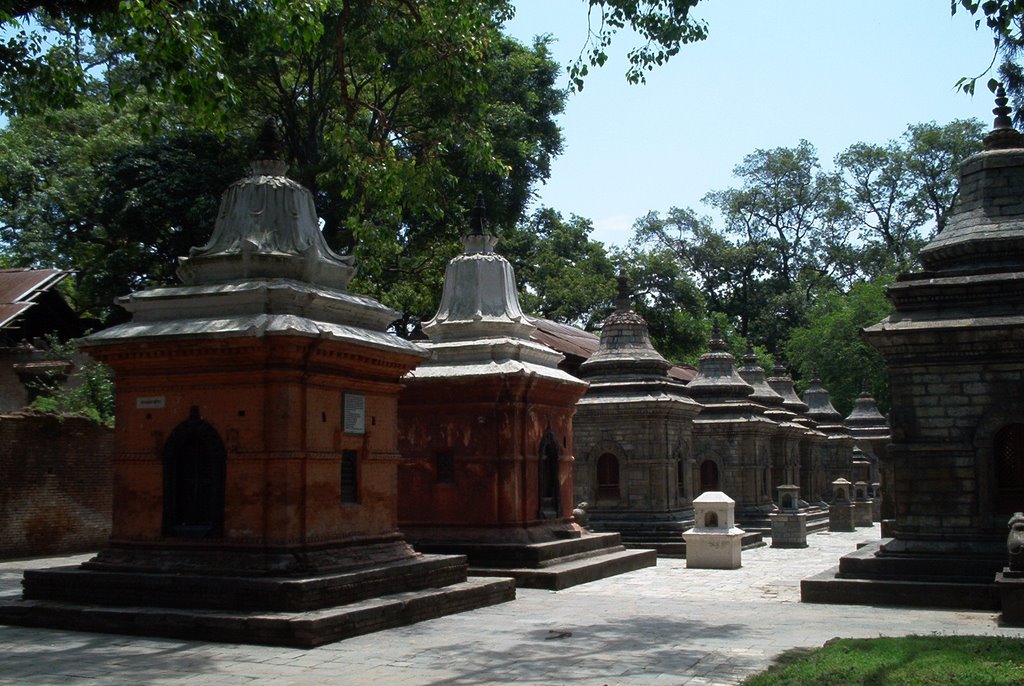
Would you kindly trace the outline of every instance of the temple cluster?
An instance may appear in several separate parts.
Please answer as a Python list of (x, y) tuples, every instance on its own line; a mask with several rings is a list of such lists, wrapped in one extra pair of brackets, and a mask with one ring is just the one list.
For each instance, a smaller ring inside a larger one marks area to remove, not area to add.
[(738, 365), (716, 328), (696, 370), (672, 365), (652, 347), (646, 323), (633, 309), (628, 281), (620, 275), (617, 303), (593, 348), (581, 334), (523, 313), (510, 263), (498, 254), (479, 200), (460, 254), (448, 266), (438, 313), (423, 326), (426, 342), (405, 341), (386, 332), (397, 314), (377, 301), (346, 290), (356, 265), (324, 243), (309, 190), (288, 179), (269, 126), (249, 173), (226, 191), (210, 241), (180, 260), (181, 286), (143, 290), (121, 299), (133, 320), (83, 338), (82, 347), (114, 370), (117, 394), (112, 531), (106, 547), (80, 566), (26, 571), (23, 599), (0, 601), (0, 621), (18, 624), (304, 646), (512, 599), (517, 585), (555, 590), (655, 564), (657, 555), (687, 557), (687, 567), (730, 569), (740, 566), (744, 546), (801, 547), (817, 529), (849, 531), (881, 520), (883, 538), (841, 559), (838, 569), (802, 582), (804, 600), (999, 608), (1007, 621), (1024, 622), (1020, 514), (1010, 537), (1011, 564), (1005, 571), (1007, 519), (1024, 507), (1024, 145), (1006, 119), (1005, 97), (1000, 95), (996, 130), (985, 139), (988, 149), (963, 163), (960, 203), (945, 230), (921, 251), (925, 272), (903, 275), (889, 292), (895, 312), (864, 334), (886, 359), (892, 386), (892, 416), (885, 419), (865, 392), (844, 420), (817, 377), (800, 398), (781, 359), (767, 374), (750, 349)]

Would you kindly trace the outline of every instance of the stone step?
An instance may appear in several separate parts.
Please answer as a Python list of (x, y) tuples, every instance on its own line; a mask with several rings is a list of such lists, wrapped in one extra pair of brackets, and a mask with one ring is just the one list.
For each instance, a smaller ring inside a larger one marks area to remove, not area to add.
[(542, 567), (495, 568), (470, 566), (469, 573), (476, 576), (506, 576), (514, 578), (517, 586), (529, 588), (540, 588), (550, 590), (560, 590), (580, 584), (655, 565), (657, 557), (655, 550), (627, 550), (619, 548), (577, 559), (565, 561)]
[(341, 606), (303, 612), (251, 612), (152, 607), (104, 606), (51, 601), (21, 600), (0, 602), (0, 623), (71, 630), (215, 641), (310, 648), (354, 636), (508, 601), (515, 599), (515, 584), (512, 579), (471, 578), (463, 582), (442, 588), (433, 588), (386, 595)]
[(801, 598), (803, 602), (840, 604), (925, 607), (998, 611), (1000, 607), (999, 591), (994, 582), (959, 582), (955, 580), (933, 581), (887, 579), (843, 578), (837, 576), (838, 566), (811, 577), (801, 580)]

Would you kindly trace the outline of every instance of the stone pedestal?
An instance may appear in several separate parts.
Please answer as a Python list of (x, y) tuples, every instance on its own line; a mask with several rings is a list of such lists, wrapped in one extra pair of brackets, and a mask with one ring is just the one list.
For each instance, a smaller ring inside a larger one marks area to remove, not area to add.
[(1013, 571), (1007, 566), (1002, 572), (998, 572), (995, 577), (995, 583), (998, 589), (1001, 606), (1000, 623), (1007, 626), (1024, 626), (1024, 572)]
[(855, 495), (854, 506), (854, 527), (869, 527), (873, 526), (873, 503), (869, 496), (867, 482), (859, 481), (854, 484)]
[(829, 512), (829, 530), (835, 532), (851, 532), (855, 530), (854, 517), (854, 505), (850, 498), (849, 488), (851, 484), (845, 479), (838, 479), (832, 482), (833, 490), (833, 498)]
[(735, 501), (720, 491), (707, 491), (694, 500), (696, 526), (683, 534), (687, 547), (687, 568), (722, 569), (738, 569), (741, 565), (742, 539), (745, 532), (735, 526)]
[(807, 547), (807, 514), (798, 512), (782, 512), (769, 515), (771, 523), (771, 534), (772, 538), (771, 547), (776, 548), (802, 548)]
[(801, 511), (801, 503), (799, 495), (799, 487), (792, 484), (785, 484), (777, 487), (780, 511), (770, 515), (772, 540), (771, 547), (784, 548), (802, 548), (807, 546), (807, 524), (808, 516), (806, 512)]

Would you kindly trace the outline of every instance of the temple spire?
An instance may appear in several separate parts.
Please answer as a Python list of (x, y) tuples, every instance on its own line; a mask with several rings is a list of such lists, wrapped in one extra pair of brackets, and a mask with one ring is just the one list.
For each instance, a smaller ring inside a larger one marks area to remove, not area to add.
[(983, 142), (987, 150), (994, 150), (1018, 148), (1024, 147), (1024, 137), (1014, 128), (1011, 116), (1012, 110), (1009, 106), (1004, 86), (1001, 82), (997, 87), (995, 100), (996, 106), (992, 111), (995, 116), (992, 131), (984, 137)]
[(485, 235), (487, 222), (486, 215), (486, 208), (483, 193), (478, 193), (475, 204), (470, 213), (470, 221), (471, 235), (480, 236)]
[(618, 290), (615, 302), (616, 307), (615, 312), (627, 312), (631, 310), (631, 301), (629, 283), (628, 278), (624, 270), (621, 267), (617, 278), (618, 286)]

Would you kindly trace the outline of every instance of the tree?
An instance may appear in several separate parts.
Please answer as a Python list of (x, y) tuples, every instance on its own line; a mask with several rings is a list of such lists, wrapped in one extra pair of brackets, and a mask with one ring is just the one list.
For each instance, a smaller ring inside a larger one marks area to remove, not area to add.
[(675, 363), (695, 364), (699, 357), (706, 349), (710, 328), (706, 320), (706, 303), (698, 287), (685, 271), (673, 252), (663, 247), (644, 250), (629, 250), (612, 258), (624, 267), (631, 285), (634, 310), (647, 321), (652, 344), (665, 358)]
[(635, 253), (644, 254), (645, 248), (661, 262), (670, 254), (677, 263), (677, 269), (692, 274), (708, 310), (721, 312), (738, 321), (743, 335), (748, 335), (756, 308), (764, 303), (758, 299), (759, 275), (763, 267), (762, 246), (748, 235), (738, 235), (718, 230), (709, 217), (699, 216), (691, 209), (671, 208), (664, 217), (654, 211), (636, 221), (631, 246)]
[(567, 219), (551, 208), (539, 208), (524, 222), (501, 233), (500, 251), (513, 263), (522, 306), (528, 312), (547, 319), (578, 326), (591, 331), (599, 327), (602, 320), (609, 314), (616, 291), (616, 269), (602, 243), (589, 239), (594, 227), (589, 220), (573, 215)]
[[(1024, 69), (1021, 65), (1021, 58), (1024, 53), (1024, 0), (950, 0), (951, 13), (955, 15), (961, 8), (975, 18), (975, 29), (980, 28), (983, 21), (994, 37), (994, 49), (992, 63), (976, 76), (961, 78), (955, 85), (970, 95), (974, 94), (977, 81), (991, 72), (993, 66), (998, 62), (997, 72), (1013, 102), (1015, 111), (1014, 119), (1017, 126), (1024, 126)], [(993, 77), (987, 83), (989, 90), (995, 91), (997, 82)]]
[[(155, 202), (150, 207), (187, 207), (202, 195), (201, 207), (216, 206), (216, 195), (240, 174), (243, 166), (225, 158), (238, 154), (262, 117), (270, 113), (281, 121), (293, 177), (312, 191), (328, 242), (338, 251), (355, 253), (360, 269), (352, 287), (378, 298), (402, 313), (396, 330), (406, 334), (435, 309), (445, 265), (457, 249), (456, 239), (465, 225), (466, 205), (481, 189), (487, 197), (493, 224), (512, 225), (522, 217), (535, 184), (549, 173), (551, 158), (561, 150), (561, 134), (553, 119), (563, 107), (565, 93), (555, 86), (558, 69), (541, 40), (529, 48), (500, 34), (494, 3), (471, 3), (476, 12), (446, 16), (444, 3), (348, 2), (349, 15), (321, 17), (325, 24), (344, 22), (345, 51), (336, 46), (336, 34), (326, 32), (314, 43), (297, 42), (294, 50), (277, 50), (267, 37), (281, 20), (225, 1), (222, 14), (211, 12), (207, 20), (216, 31), (222, 54), (232, 57), (225, 77), (247, 87), (232, 106), (238, 125), (199, 147), (214, 160), (225, 161), (226, 181), (196, 174), (195, 184), (175, 175), (176, 186), (163, 191), (146, 182), (157, 198), (176, 193), (177, 203)], [(196, 132), (205, 122), (202, 112), (161, 102), (140, 88), (161, 65), (124, 59), (106, 72), (86, 110), (103, 109), (104, 93), (116, 88), (131, 94), (124, 104), (130, 112), (158, 114), (168, 131)], [(33, 155), (28, 136), (14, 162), (31, 167), (33, 159), (48, 168), (47, 177), (86, 180), (75, 188), (94, 200), (76, 207), (96, 206), (103, 182), (133, 189), (132, 155), (147, 155), (137, 146), (173, 147), (168, 133), (153, 132), (149, 140), (135, 133), (130, 118), (120, 122), (135, 147), (123, 153), (122, 176), (90, 177), (88, 169), (109, 158), (82, 160), (76, 169), (59, 169), (76, 154), (67, 146), (59, 157)], [(201, 213), (190, 216), (146, 217), (157, 225), (176, 225), (176, 233), (154, 232), (151, 245), (131, 244), (151, 257), (168, 260), (164, 274), (128, 256), (119, 270), (141, 269), (142, 278), (161, 282), (173, 269), (174, 256), (205, 240), (213, 224), (195, 227)], [(8, 213), (9, 235), (15, 237), (23, 261), (55, 262), (56, 256), (21, 239), (27, 225), (18, 210)], [(102, 231), (74, 232), (70, 226), (81, 219), (62, 201), (56, 206), (62, 216), (52, 227), (64, 236), (54, 242), (72, 248), (71, 239), (86, 235), (98, 246)], [(76, 249), (79, 268), (114, 259), (107, 253)], [(46, 117), (74, 119), (75, 113), (58, 111), (12, 118), (34, 121), (38, 132), (46, 128)], [(30, 206), (35, 188), (11, 188), (11, 203)], [(111, 231), (118, 218), (89, 216), (87, 224)], [(82, 127), (91, 147), (121, 148), (94, 136)], [(85, 272), (97, 277), (111, 272), (102, 268)], [(107, 200), (104, 209), (127, 216)], [(124, 282), (129, 277), (121, 271), (113, 280)], [(402, 15), (418, 7), (418, 16)], [(68, 253), (59, 262), (73, 262)]]
[(816, 371), (830, 392), (830, 399), (838, 411), (845, 416), (852, 410), (853, 401), (862, 390), (868, 390), (875, 398), (884, 413), (888, 406), (888, 388), (886, 367), (879, 353), (861, 339), (859, 333), (862, 328), (875, 324), (890, 313), (891, 305), (885, 296), (885, 291), (892, 279), (891, 275), (871, 281), (857, 281), (846, 293), (836, 292), (822, 294), (809, 310), (806, 324), (792, 329), (784, 347), (786, 358), (804, 380), (810, 379)]
[(48, 114), (15, 117), (0, 135), (0, 164), (8, 172), (0, 177), (0, 244), (11, 263), (24, 267), (56, 267), (76, 272), (69, 300), (78, 313), (111, 323), (126, 314), (113, 306), (114, 298), (145, 286), (172, 283), (178, 255), (186, 255), (190, 246), (203, 244), (211, 233), (221, 192), (243, 169), (239, 145), (213, 136), (170, 126), (168, 133), (143, 141), (135, 130), (135, 114), (91, 102), (80, 107)]
[[(298, 4), (284, 0), (207, 0), (183, 3), (160, 0), (17, 0), (0, 11), (0, 25), (8, 39), (0, 48), (0, 109), (9, 114), (71, 102), (90, 89), (93, 68), (112, 65), (127, 57), (143, 64), (144, 82), (149, 91), (178, 102), (193, 102), (210, 121), (223, 120), (223, 114), (244, 92), (245, 84), (231, 78), (232, 56), (225, 47), (245, 24), (251, 39), (261, 44), (261, 50), (280, 53), (301, 52), (324, 40), (335, 47), (339, 60), (335, 66), (340, 88), (336, 95), (347, 99), (352, 80), (347, 72), (348, 58), (362, 54), (359, 27), (369, 21), (386, 41), (390, 32), (415, 30), (423, 41), (406, 44), (413, 56), (423, 47), (465, 45), (461, 60), (471, 67), (475, 50), (487, 40), (459, 27), (471, 28), (475, 18), (486, 14), (500, 23), (515, 13), (511, 0), (312, 0)], [(645, 72), (675, 56), (682, 45), (706, 38), (706, 24), (689, 16), (699, 0), (582, 0), (589, 4), (589, 40), (570, 72), (573, 86), (580, 89), (589, 67), (604, 65), (613, 36), (627, 27), (638, 33), (643, 43), (629, 51), (627, 79), (634, 83), (643, 81)]]

